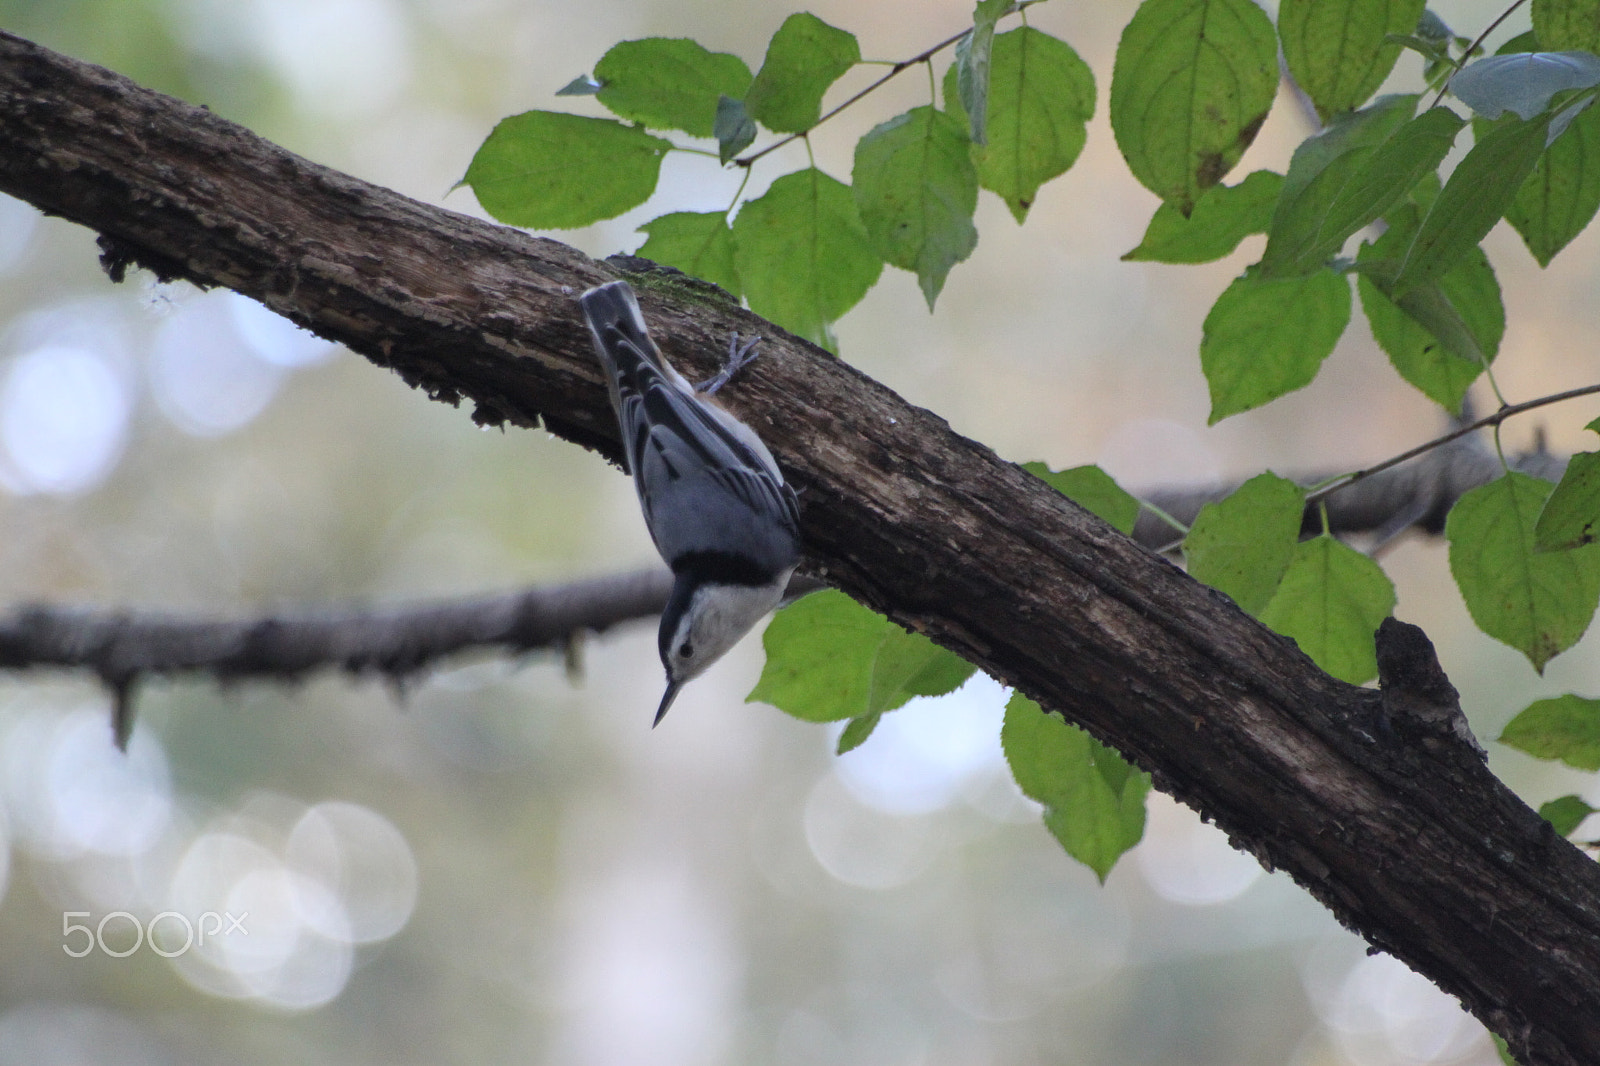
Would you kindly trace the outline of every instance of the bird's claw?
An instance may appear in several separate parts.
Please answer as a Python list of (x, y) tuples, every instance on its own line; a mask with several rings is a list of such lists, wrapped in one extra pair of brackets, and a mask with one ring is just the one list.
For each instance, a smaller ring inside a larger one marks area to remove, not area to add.
[(741, 346), (739, 332), (733, 331), (730, 337), (727, 361), (720, 372), (712, 378), (696, 386), (696, 391), (709, 395), (714, 394), (731, 380), (745, 366), (754, 360), (757, 356), (756, 350), (763, 338), (759, 336), (753, 337)]

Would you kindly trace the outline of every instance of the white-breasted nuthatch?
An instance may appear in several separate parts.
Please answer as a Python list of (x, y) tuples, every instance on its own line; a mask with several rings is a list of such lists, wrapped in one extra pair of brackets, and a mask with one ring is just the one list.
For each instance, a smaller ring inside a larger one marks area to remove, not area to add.
[(755, 341), (740, 348), (734, 335), (727, 365), (717, 377), (697, 388), (669, 366), (649, 335), (633, 291), (626, 282), (616, 281), (588, 290), (580, 299), (598, 353), (606, 371), (628, 471), (632, 474), (646, 524), (658, 551), (674, 573), (673, 589), (660, 621), (658, 646), (668, 686), (653, 722), (658, 725), (683, 685), (703, 672), (778, 604), (800, 557), (798, 504), (771, 454), (757, 434), (710, 398), (751, 356)]

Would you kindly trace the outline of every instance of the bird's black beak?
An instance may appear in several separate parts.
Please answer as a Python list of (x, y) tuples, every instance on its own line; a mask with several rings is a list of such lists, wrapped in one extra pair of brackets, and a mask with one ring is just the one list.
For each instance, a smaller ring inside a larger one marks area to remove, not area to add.
[(679, 692), (683, 686), (683, 682), (668, 677), (667, 687), (657, 713), (652, 724), (652, 728), (658, 725), (667, 712)]

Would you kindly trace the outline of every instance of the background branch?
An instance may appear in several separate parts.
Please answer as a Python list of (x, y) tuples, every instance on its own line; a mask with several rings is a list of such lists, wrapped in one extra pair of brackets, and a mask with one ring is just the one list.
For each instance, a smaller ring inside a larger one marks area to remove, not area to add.
[(663, 568), (500, 594), (373, 609), (315, 609), (269, 613), (243, 620), (138, 611), (109, 611), (39, 604), (22, 606), (0, 619), (0, 669), (51, 667), (87, 669), (113, 684), (146, 675), (201, 671), (224, 681), (245, 678), (294, 680), (311, 671), (330, 667), (402, 680), (448, 656), (469, 650), (498, 648), (513, 654), (564, 644), (580, 631), (600, 632), (622, 622), (660, 613), (670, 589), (671, 576)]
[[(1461, 495), (1502, 475), (1500, 459), (1479, 433), (1453, 438), (1404, 462), (1347, 482), (1309, 496), (1302, 529), (1308, 536), (1322, 531), (1321, 505), (1326, 504), (1330, 531), (1341, 536), (1371, 536), (1383, 543), (1410, 528), (1433, 536), (1442, 533), (1447, 513)], [(1239, 482), (1225, 482), (1203, 487), (1158, 489), (1142, 494), (1145, 499), (1180, 522), (1191, 525), (1203, 505), (1223, 499), (1238, 487)], [(1507, 458), (1514, 470), (1556, 481), (1566, 467), (1566, 458), (1540, 448)], [(1172, 544), (1177, 536), (1169, 525), (1147, 509), (1140, 513), (1134, 536), (1142, 544), (1155, 550)], [(1306, 486), (1323, 484), (1339, 474), (1281, 472)]]

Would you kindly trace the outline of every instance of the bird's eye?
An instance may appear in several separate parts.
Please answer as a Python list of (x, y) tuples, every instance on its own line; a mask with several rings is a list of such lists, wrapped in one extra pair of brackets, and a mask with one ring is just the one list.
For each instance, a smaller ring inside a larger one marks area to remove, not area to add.
[(678, 654), (680, 658), (687, 659), (693, 656), (693, 649), (691, 643), (685, 642), (678, 647)]

